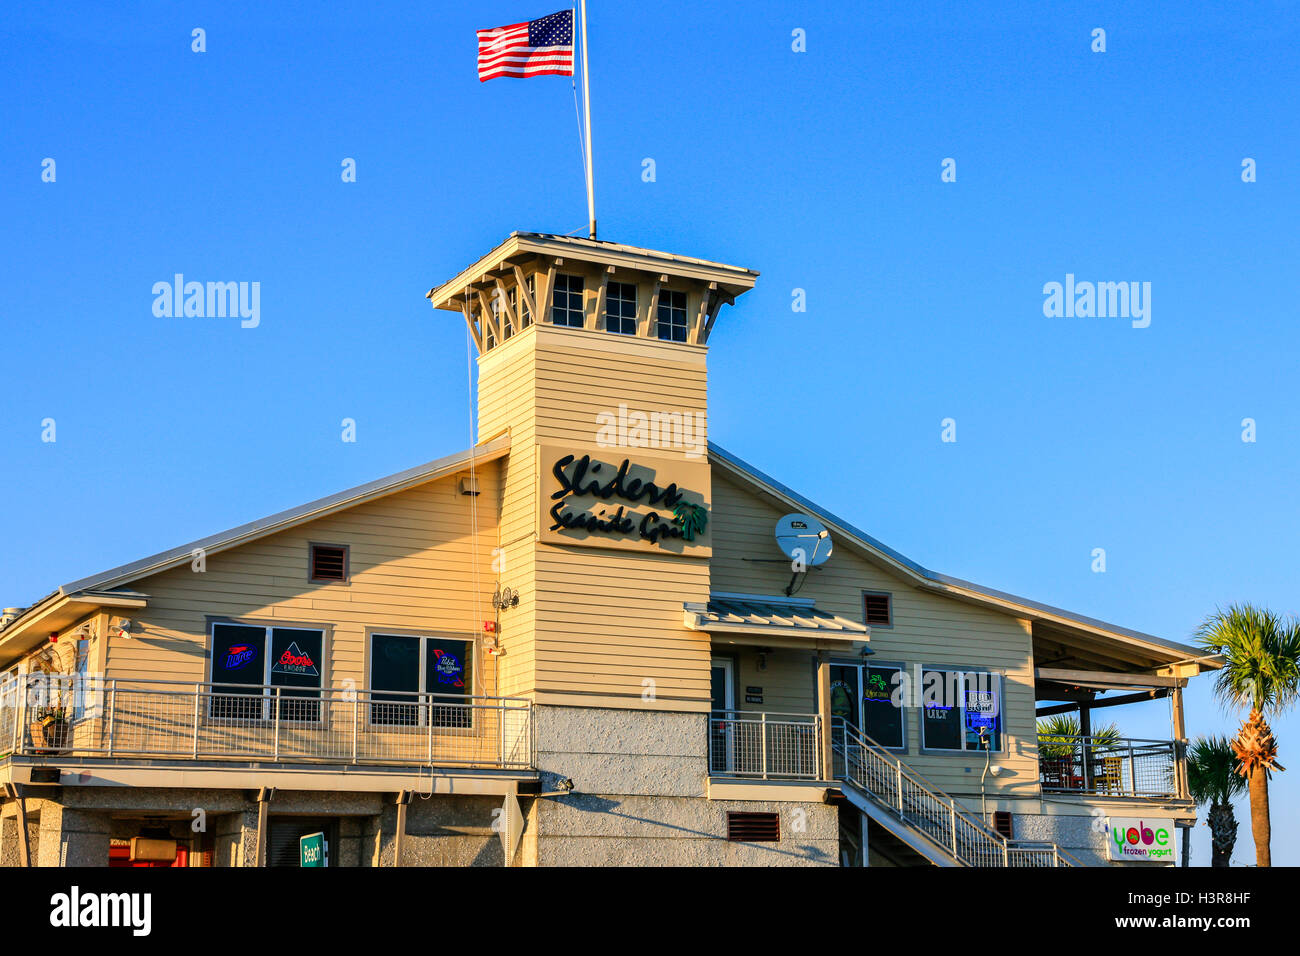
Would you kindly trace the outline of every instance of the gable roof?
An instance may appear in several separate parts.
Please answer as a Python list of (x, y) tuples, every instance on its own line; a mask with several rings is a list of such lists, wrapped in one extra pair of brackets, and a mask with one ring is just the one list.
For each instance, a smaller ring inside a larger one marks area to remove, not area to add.
[(64, 585), (29, 607), (0, 632), (0, 639), (12, 635), (34, 616), (61, 599), (120, 593), (123, 586), (141, 578), (188, 563), (197, 549), (212, 555), (325, 516), (453, 474), (469, 466), (494, 460), (508, 453), (510, 446), (509, 434), (503, 434), (474, 447), (310, 502)]
[[(509, 454), (510, 435), (503, 434), (472, 448), (408, 469), (67, 584), (33, 604), (0, 632), (0, 641), (14, 634), (35, 616), (49, 611), (57, 602), (124, 604), (143, 598), (126, 588), (131, 582), (190, 562), (195, 549), (215, 554), (328, 515), (455, 473), (474, 463), (485, 463)], [(817, 516), (849, 545), (919, 588), (994, 608), (1002, 612), (1134, 646), (1166, 663), (1200, 661), (1202, 667), (1213, 667), (1198, 649), (933, 571), (893, 549), (717, 445), (709, 441), (709, 461), (731, 477), (791, 507)]]
[(1167, 663), (1199, 661), (1202, 667), (1214, 667), (1197, 648), (1113, 624), (931, 570), (886, 545), (759, 470), (747, 462), (711, 441), (708, 445), (710, 463), (736, 479), (796, 509), (815, 515), (850, 545), (919, 588), (990, 607), (1017, 616), (1118, 641), (1138, 648)]

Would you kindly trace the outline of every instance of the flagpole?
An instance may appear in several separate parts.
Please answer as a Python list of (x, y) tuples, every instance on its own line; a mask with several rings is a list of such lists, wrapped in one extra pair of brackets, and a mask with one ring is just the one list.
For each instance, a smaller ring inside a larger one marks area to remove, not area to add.
[(587, 29), (586, 0), (581, 0), (582, 63), (585, 130), (586, 164), (586, 183), (588, 203), (590, 238), (594, 240), (597, 236), (597, 228), (594, 201), (594, 174), (592, 158), (592, 145), (587, 44)]

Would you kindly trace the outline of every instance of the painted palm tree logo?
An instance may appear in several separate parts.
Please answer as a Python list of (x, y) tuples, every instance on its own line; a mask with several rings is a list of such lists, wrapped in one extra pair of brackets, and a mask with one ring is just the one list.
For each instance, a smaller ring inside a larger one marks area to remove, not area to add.
[(707, 512), (704, 506), (683, 502), (674, 507), (674, 520), (682, 529), (682, 538), (687, 541), (693, 541), (696, 535), (703, 532), (707, 523)]

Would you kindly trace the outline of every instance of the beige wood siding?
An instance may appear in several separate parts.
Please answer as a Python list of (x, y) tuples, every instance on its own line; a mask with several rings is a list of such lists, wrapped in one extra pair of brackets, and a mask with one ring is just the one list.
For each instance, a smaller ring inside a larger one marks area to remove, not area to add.
[[(150, 596), (148, 608), (132, 616), (136, 623), (132, 638), (110, 637), (105, 670), (110, 678), (207, 681), (207, 617), (218, 616), (260, 621), (317, 624), (330, 628), (326, 684), (340, 685), (347, 679), (366, 687), (365, 630), (387, 628), (480, 639), (483, 620), (493, 617), (491, 559), (498, 537), (495, 501), (499, 494), (499, 465), (493, 461), (477, 470), (481, 493), (477, 498), (459, 494), (456, 475), (403, 491), (206, 558), (206, 572), (194, 572), (189, 565), (141, 579), (132, 585)], [(348, 545), (350, 580), (346, 583), (314, 584), (308, 581), (308, 542)], [(475, 657), (476, 693), (495, 693), (494, 663), (479, 652)], [(471, 508), (477, 509), (477, 542), (472, 529)]]
[[(541, 544), (537, 541), (537, 476), (539, 443), (594, 446), (602, 410), (616, 415), (620, 404), (644, 412), (706, 413), (705, 349), (541, 324), (531, 327), (480, 359), (480, 430), (484, 437), (509, 428), (512, 444), (502, 491), (502, 536), (509, 568), (503, 583), (521, 588), (521, 606), (503, 615), (504, 671), (512, 692), (532, 693), (541, 701), (654, 709), (707, 710), (709, 694), (708, 639), (683, 627), (682, 603), (708, 598), (709, 561), (669, 554), (618, 553), (603, 549)], [(708, 438), (701, 426), (691, 448), (646, 449), (656, 456), (697, 462)], [(707, 471), (702, 491), (708, 501)]]
[[(1005, 772), (986, 781), (989, 793), (1038, 793), (1031, 638), (1028, 621), (914, 588), (836, 540), (833, 558), (819, 571), (811, 572), (798, 597), (814, 599), (818, 607), (859, 621), (863, 620), (862, 590), (886, 591), (892, 593), (894, 627), (872, 629), (870, 645), (878, 661), (990, 669), (1004, 674), (1004, 752), (992, 758)], [(743, 559), (780, 557), (773, 538), (775, 523), (787, 510), (715, 472), (713, 476), (714, 530), (711, 581), (713, 591), (779, 595), (791, 580), (785, 563), (760, 563)], [(908, 764), (942, 789), (955, 793), (978, 793), (984, 762), (982, 754), (921, 754), (919, 713), (913, 708), (907, 715)], [(768, 671), (751, 682), (779, 688), (808, 681), (808, 707), (814, 697), (809, 654), (769, 654)], [(785, 690), (765, 699), (764, 710), (779, 709), (774, 701), (799, 701), (799, 695)], [(743, 694), (746, 654), (742, 654), (741, 701)]]
[(531, 694), (535, 685), (535, 657), (533, 637), (538, 601), (535, 583), (536, 500), (535, 397), (535, 364), (532, 347), (536, 326), (531, 326), (479, 359), (478, 422), (480, 441), (508, 431), (511, 437), (511, 453), (501, 460), (501, 477), (494, 502), (500, 516), (499, 549), (493, 574), (503, 585), (520, 592), (520, 605), (502, 612), (499, 638), (503, 653), (499, 659), (501, 692), (506, 696)]

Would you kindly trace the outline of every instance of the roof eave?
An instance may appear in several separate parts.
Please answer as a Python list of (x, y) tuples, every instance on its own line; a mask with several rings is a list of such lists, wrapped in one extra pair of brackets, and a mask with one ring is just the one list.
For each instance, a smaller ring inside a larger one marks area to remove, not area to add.
[(1031, 620), (1042, 620), (1085, 631), (1094, 635), (1142, 647), (1159, 655), (1171, 658), (1167, 663), (1195, 658), (1199, 652), (1192, 647), (1081, 615), (1012, 594), (932, 571), (889, 547), (711, 441), (708, 445), (711, 461), (724, 465), (724, 469), (737, 476), (757, 484), (773, 496), (808, 510), (860, 548), (875, 554), (879, 560), (919, 586), (935, 592), (974, 601)]
[(209, 556), (348, 508), (453, 474), (471, 462), (480, 463), (494, 460), (508, 453), (510, 446), (509, 434), (503, 434), (475, 447), (302, 505), (65, 585), (60, 589), (59, 594), (111, 588), (173, 568), (192, 560), (195, 550)]

